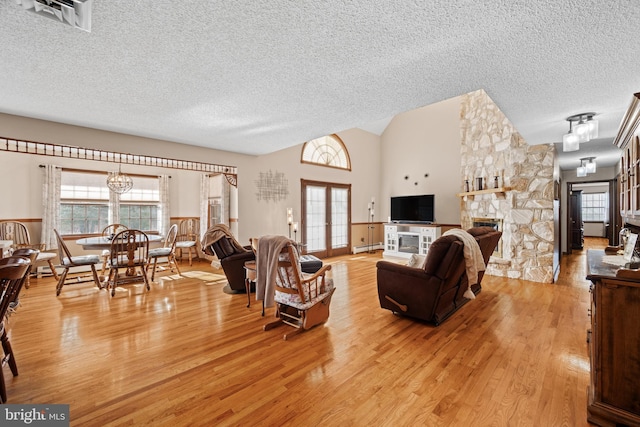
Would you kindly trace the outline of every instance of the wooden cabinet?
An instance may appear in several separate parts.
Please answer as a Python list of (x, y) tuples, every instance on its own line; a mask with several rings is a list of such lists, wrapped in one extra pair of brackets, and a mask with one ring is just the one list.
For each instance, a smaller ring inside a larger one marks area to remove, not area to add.
[(587, 415), (588, 421), (601, 426), (640, 425), (640, 275), (637, 271), (625, 270), (629, 277), (623, 277), (616, 267), (602, 263), (603, 251), (590, 250), (588, 254), (589, 272), (587, 278), (592, 281), (591, 292), (591, 327), (588, 336), (591, 374), (588, 392)]
[(632, 138), (631, 148), (627, 147), (631, 157), (629, 177), (631, 192), (630, 203), (631, 201), (631, 215), (636, 216), (640, 215), (640, 137), (637, 135)]
[(624, 147), (620, 163), (620, 209), (622, 217), (640, 217), (640, 137), (636, 135), (629, 140), (628, 144)]
[(640, 93), (636, 93), (624, 117), (617, 135), (613, 143), (622, 149), (622, 153), (620, 161), (619, 180), (619, 203), (621, 216), (628, 222), (636, 222), (640, 221), (640, 132), (637, 130), (640, 123)]
[(397, 232), (397, 225), (385, 225), (384, 228), (385, 239), (384, 240), (384, 253), (393, 253), (397, 252), (398, 247)]

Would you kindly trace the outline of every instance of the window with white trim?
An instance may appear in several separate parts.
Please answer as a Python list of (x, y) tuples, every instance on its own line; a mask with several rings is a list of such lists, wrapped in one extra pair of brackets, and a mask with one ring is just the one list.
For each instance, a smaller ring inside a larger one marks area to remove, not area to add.
[[(109, 190), (106, 184), (106, 174), (77, 171), (63, 171), (61, 177), (60, 233), (64, 235), (83, 234), (99, 234), (109, 223)], [(120, 223), (130, 228), (140, 229), (146, 232), (157, 232), (160, 227), (158, 217), (160, 200), (159, 193), (159, 179), (155, 177), (148, 177), (134, 176), (134, 187), (128, 192), (121, 195), (120, 200)]]
[(586, 222), (606, 222), (608, 215), (608, 194), (603, 192), (601, 193), (582, 193), (582, 220)]
[(348, 152), (342, 140), (336, 135), (328, 135), (306, 142), (302, 149), (302, 163), (306, 163), (332, 167), (342, 169), (351, 170), (350, 160)]
[(121, 195), (120, 200), (120, 223), (130, 228), (146, 231), (158, 231), (160, 227), (158, 220), (158, 216), (160, 200), (159, 191), (159, 181), (157, 177), (140, 177), (136, 176), (134, 178), (134, 187), (129, 191)]

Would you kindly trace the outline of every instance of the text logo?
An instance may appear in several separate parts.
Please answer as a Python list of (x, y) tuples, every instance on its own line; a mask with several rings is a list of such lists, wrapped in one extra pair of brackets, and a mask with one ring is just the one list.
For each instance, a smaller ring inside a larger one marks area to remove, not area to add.
[(6, 404), (0, 406), (0, 425), (9, 427), (16, 426), (36, 426), (59, 427), (67, 427), (70, 425), (69, 412), (69, 405), (65, 404), (53, 404), (49, 405), (31, 404)]

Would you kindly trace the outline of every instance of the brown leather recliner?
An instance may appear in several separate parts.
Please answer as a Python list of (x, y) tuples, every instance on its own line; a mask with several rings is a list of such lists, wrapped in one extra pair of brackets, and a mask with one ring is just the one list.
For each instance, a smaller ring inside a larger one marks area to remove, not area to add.
[(223, 270), (228, 281), (230, 290), (234, 293), (246, 293), (245, 281), (246, 273), (244, 267), (245, 262), (255, 260), (255, 255), (249, 246), (243, 247), (244, 251), (241, 251), (230, 242), (229, 238), (224, 237), (209, 245), (220, 261)]
[[(377, 279), (379, 299), (381, 307), (400, 314), (424, 320), (438, 325), (470, 300), (463, 296), (468, 286), (463, 252), (464, 244), (452, 234), (438, 238), (430, 247), (424, 266), (416, 268), (381, 260), (377, 264)], [(502, 234), (489, 227), (476, 227), (467, 231), (478, 241), (486, 265)], [(483, 271), (478, 276), (478, 282), (470, 288), (476, 295), (481, 289), (480, 283), (483, 276)]]

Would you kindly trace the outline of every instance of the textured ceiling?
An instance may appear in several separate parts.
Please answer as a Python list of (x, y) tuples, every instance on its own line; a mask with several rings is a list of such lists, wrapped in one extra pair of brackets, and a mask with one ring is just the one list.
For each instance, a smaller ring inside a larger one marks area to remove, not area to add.
[[(557, 143), (568, 129), (567, 116), (593, 110), (600, 122), (600, 139), (593, 144), (608, 150), (633, 93), (640, 90), (640, 41), (635, 24), (640, 23), (640, 1), (588, 1), (574, 2), (506, 0), (436, 0), (431, 2), (372, 0), (289, 1), (279, 0), (245, 2), (141, 0), (94, 0), (91, 34), (21, 10), (14, 0), (0, 1), (0, 112), (250, 154), (262, 154), (291, 146), (313, 138), (355, 127), (379, 131), (393, 115), (479, 89), (485, 89), (530, 144)], [(573, 168), (579, 163), (564, 154), (561, 161)]]

